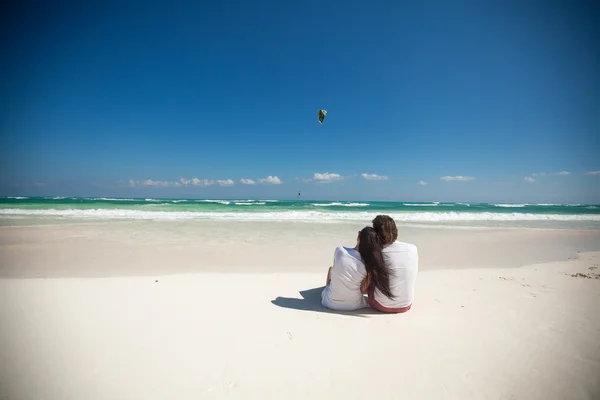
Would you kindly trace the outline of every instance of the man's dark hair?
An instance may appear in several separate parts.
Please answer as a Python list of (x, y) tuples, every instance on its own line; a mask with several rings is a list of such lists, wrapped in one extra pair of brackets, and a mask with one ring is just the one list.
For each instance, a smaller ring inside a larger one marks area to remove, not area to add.
[(398, 236), (398, 231), (394, 219), (387, 215), (378, 215), (372, 220), (373, 227), (382, 240), (386, 244), (391, 244), (396, 241)]

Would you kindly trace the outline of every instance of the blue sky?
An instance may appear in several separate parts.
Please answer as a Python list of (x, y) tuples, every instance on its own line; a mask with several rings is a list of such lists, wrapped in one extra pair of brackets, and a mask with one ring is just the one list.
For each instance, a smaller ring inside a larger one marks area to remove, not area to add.
[[(57, 3), (21, 1), (6, 5), (1, 18), (0, 130), (1, 134), (0, 195), (31, 195), (294, 198), (299, 189), (310, 199), (375, 199), (387, 200), (589, 202), (600, 203), (600, 174), (589, 174), (600, 169), (600, 31), (594, 20), (600, 10), (597, 2), (511, 1), (434, 2), (384, 1), (239, 1), (211, 2), (62, 1)], [(317, 122), (317, 111), (323, 107), (328, 113), (323, 126)], [(369, 179), (373, 173), (388, 179)], [(241, 179), (253, 180), (255, 184), (242, 184)]]

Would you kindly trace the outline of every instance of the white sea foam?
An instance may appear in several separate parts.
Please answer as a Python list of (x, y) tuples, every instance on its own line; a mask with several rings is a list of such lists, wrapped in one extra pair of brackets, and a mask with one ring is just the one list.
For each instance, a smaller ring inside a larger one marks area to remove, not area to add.
[(334, 206), (343, 207), (366, 207), (370, 205), (367, 203), (349, 203), (333, 202), (331, 203), (316, 203), (312, 204), (312, 206), (319, 207), (330, 207)]
[(439, 205), (439, 203), (403, 203), (404, 206), (409, 206), (414, 207), (419, 206), (430, 207), (434, 207)]
[(25, 197), (18, 196), (14, 197), (6, 197), (9, 199), (28, 199), (28, 197)]
[(522, 208), (526, 206), (526, 204), (493, 204), (493, 206), (505, 208)]
[(238, 205), (248, 206), (255, 205), (264, 205), (267, 203), (263, 202), (236, 202), (233, 204)]
[(229, 205), (230, 203), (230, 201), (220, 200), (199, 200), (197, 201), (208, 203), (213, 203), (225, 205)]
[(272, 202), (278, 202), (278, 200), (261, 200), (243, 199), (240, 199), (236, 200), (229, 200), (234, 203), (240, 205), (241, 203), (264, 204), (267, 202), (271, 203)]
[(92, 198), (89, 200), (93, 200), (110, 201), (136, 201), (136, 199), (130, 198), (108, 198), (102, 197), (100, 198)]
[[(2, 208), (0, 212), (0, 216), (35, 216), (104, 219), (176, 220), (197, 219), (255, 221), (365, 221), (372, 220), (377, 213), (361, 212), (293, 211), (269, 212), (211, 212), (189, 211), (163, 211), (112, 209), (46, 209), (42, 210), (30, 209)], [(546, 214), (518, 213), (496, 213), (484, 212), (480, 213), (460, 212), (447, 212), (413, 213), (407, 212), (390, 214), (396, 221), (421, 222), (450, 222), (479, 221), (593, 221), (600, 222), (600, 215)]]

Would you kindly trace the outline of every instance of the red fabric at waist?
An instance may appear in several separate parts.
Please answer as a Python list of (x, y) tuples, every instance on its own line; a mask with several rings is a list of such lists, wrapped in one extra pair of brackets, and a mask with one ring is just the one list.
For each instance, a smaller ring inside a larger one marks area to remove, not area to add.
[(401, 308), (390, 308), (382, 305), (375, 299), (374, 294), (375, 287), (372, 284), (368, 289), (368, 298), (371, 308), (384, 313), (403, 313), (411, 309), (412, 304)]

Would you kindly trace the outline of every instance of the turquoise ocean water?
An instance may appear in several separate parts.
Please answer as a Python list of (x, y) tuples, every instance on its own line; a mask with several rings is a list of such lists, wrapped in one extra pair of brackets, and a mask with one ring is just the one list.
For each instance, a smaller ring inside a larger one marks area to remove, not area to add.
[(588, 229), (600, 230), (600, 205), (586, 204), (524, 204), (391, 202), (286, 200), (250, 200), (123, 198), (24, 197), (0, 197), (0, 219), (3, 225), (10, 225), (24, 219), (41, 221), (46, 220), (200, 220), (275, 221), (320, 222), (342, 223), (346, 221), (368, 221), (378, 214), (389, 214), (399, 222), (406, 224), (432, 226), (493, 226), (545, 228)]

